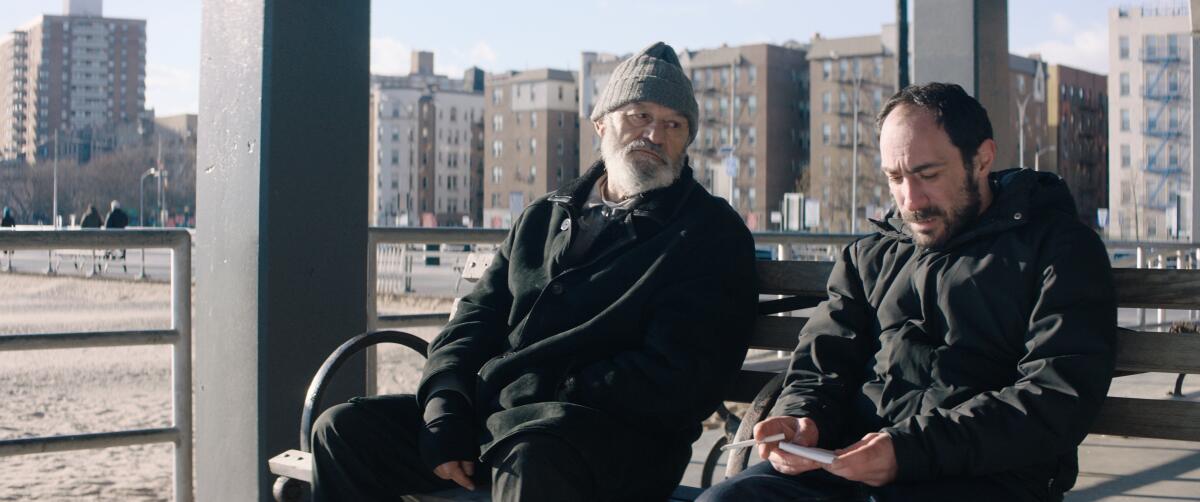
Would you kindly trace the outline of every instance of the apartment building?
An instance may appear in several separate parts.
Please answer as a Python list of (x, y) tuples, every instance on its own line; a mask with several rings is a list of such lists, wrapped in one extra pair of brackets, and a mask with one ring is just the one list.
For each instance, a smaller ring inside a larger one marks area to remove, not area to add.
[(1047, 83), (1048, 116), (1047, 128), (1051, 150), (1034, 159), (1033, 167), (1057, 173), (1065, 180), (1073, 195), (1082, 222), (1098, 230), (1107, 218), (1109, 184), (1108, 157), (1108, 92), (1106, 76), (1061, 65), (1050, 65)]
[(44, 15), (15, 29), (0, 41), (0, 160), (34, 162), (51, 154), (56, 144), (60, 156), (77, 156), (79, 161), (86, 162), (93, 151), (116, 148), (119, 128), (136, 128), (139, 120), (150, 117), (145, 110), (146, 20), (103, 17), (102, 0), (67, 0), (62, 15)]
[(1107, 235), (1113, 239), (1150, 241), (1195, 239), (1197, 177), (1193, 173), (1196, 151), (1192, 146), (1191, 126), (1193, 105), (1191, 21), (1187, 2), (1171, 2), (1109, 9), (1109, 64), (1111, 77), (1107, 83), (1109, 103), (1108, 136), (1111, 146), (1108, 152), (1109, 183)]
[(483, 226), (490, 228), (507, 228), (530, 202), (579, 175), (580, 123), (578, 93), (575, 74), (552, 68), (526, 71), (489, 75), (485, 83), (484, 130), (484, 193)]
[(461, 80), (433, 74), (433, 53), (420, 51), (413, 54), (413, 69), (408, 76), (372, 76), (371, 101), (371, 177), (369, 222), (381, 226), (478, 226), (482, 218), (482, 195), (478, 188), (482, 182), (483, 142), (482, 137), (484, 106), (481, 69), (468, 69)]

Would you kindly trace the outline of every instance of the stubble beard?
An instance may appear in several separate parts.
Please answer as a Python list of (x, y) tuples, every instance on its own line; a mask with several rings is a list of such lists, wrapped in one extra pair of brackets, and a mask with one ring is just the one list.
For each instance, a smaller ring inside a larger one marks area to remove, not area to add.
[(931, 249), (940, 249), (952, 238), (974, 221), (982, 204), (978, 184), (972, 172), (968, 172), (965, 178), (962, 192), (965, 196), (965, 201), (956, 207), (952, 207), (949, 211), (939, 207), (913, 212), (900, 211), (902, 218), (907, 224), (934, 218), (939, 218), (943, 221), (942, 232), (938, 234), (925, 234), (914, 231), (912, 235), (915, 242), (918, 246)]

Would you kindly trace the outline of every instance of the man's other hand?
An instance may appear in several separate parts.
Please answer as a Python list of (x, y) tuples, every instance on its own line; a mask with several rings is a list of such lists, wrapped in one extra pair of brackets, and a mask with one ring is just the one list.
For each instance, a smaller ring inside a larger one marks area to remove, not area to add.
[[(802, 418), (787, 416), (770, 417), (754, 426), (754, 436), (757, 440), (776, 434), (784, 434), (785, 440), (798, 445), (811, 447), (816, 446), (819, 435), (816, 423), (811, 419), (806, 417)], [(759, 443), (757, 447), (761, 458), (769, 461), (776, 471), (789, 475), (794, 475), (820, 468), (823, 465), (809, 459), (788, 453), (778, 448), (778, 443)]]
[(827, 471), (849, 480), (856, 481), (875, 487), (886, 485), (896, 479), (898, 468), (893, 444), (889, 435), (885, 433), (869, 433), (861, 440), (845, 448), (836, 450), (837, 457), (832, 464), (824, 467)]
[(440, 478), (446, 480), (451, 480), (466, 489), (474, 491), (475, 486), (471, 479), (474, 474), (475, 463), (471, 461), (450, 461), (442, 464), (434, 469), (434, 473)]

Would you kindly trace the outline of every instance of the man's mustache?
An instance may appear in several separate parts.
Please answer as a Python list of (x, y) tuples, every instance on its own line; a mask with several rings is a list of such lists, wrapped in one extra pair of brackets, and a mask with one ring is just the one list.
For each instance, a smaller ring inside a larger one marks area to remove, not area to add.
[(665, 161), (668, 159), (662, 146), (653, 143), (645, 139), (638, 139), (625, 146), (622, 150), (623, 155), (629, 154), (635, 150), (647, 150), (653, 153)]
[(945, 212), (940, 208), (933, 207), (927, 209), (909, 212), (907, 211), (901, 211), (902, 220), (907, 223), (914, 223), (931, 219), (935, 217), (945, 217)]

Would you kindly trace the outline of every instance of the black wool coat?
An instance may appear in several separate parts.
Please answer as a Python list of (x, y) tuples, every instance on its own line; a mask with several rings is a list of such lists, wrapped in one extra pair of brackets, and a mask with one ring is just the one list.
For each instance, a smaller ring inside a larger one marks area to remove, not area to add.
[[(671, 462), (686, 465), (691, 444), (700, 434), (702, 420), (713, 413), (744, 358), (756, 310), (756, 297), (753, 238), (742, 221), (726, 202), (709, 194), (684, 166), (680, 179), (668, 187), (646, 193), (620, 225), (609, 226), (584, 257), (570, 263), (566, 257), (582, 207), (604, 167), (599, 162), (578, 179), (529, 205), (512, 227), (489, 268), (439, 336), (433, 342), (417, 397), (423, 404), (438, 392), (454, 392), (466, 397), (480, 432), (478, 440), (485, 461), (489, 447), (511, 434), (533, 430), (557, 434), (586, 454), (610, 450), (611, 443), (632, 437), (651, 438), (655, 445), (630, 445), (630, 452), (663, 447)], [(466, 410), (426, 408), (426, 422), (446, 418), (437, 416)], [(603, 458), (598, 462), (621, 462), (621, 458)]]

